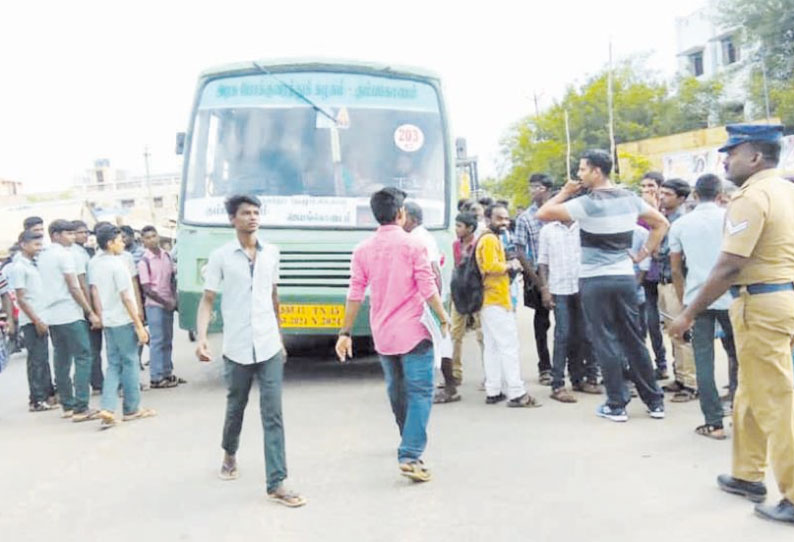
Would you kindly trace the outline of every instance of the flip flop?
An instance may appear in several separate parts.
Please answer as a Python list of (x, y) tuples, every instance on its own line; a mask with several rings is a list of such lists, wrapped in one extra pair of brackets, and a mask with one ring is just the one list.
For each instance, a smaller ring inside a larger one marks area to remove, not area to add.
[(74, 413), (72, 417), (72, 421), (76, 423), (80, 423), (93, 420), (98, 419), (99, 415), (99, 411), (90, 409), (83, 412), (78, 413)]
[(224, 463), (219, 471), (218, 475), (221, 480), (228, 481), (236, 480), (239, 476), (238, 469), (236, 464), (230, 467)]
[(100, 430), (106, 430), (113, 427), (117, 425), (118, 421), (113, 413), (105, 410), (99, 412), (100, 424)]
[(137, 411), (131, 414), (125, 414), (123, 417), (123, 421), (133, 421), (141, 419), (146, 418), (152, 417), (156, 415), (156, 411), (152, 409), (144, 408)]
[(431, 479), (431, 472), (426, 468), (421, 460), (417, 460), (405, 463), (400, 463), (400, 467), (401, 475), (406, 477), (415, 482), (429, 482)]
[(279, 488), (276, 492), (268, 493), (268, 499), (272, 501), (291, 508), (303, 507), (307, 503), (307, 499), (292, 491), (287, 490), (283, 488)]

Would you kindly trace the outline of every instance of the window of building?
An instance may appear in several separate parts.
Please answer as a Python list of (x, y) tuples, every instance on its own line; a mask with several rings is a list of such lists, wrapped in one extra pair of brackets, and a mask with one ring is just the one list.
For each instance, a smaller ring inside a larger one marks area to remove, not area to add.
[(723, 65), (729, 65), (734, 63), (739, 60), (739, 51), (735, 44), (733, 36), (728, 36), (721, 40), (722, 57)]
[(133, 199), (122, 199), (120, 203), (122, 208), (127, 209), (131, 208), (135, 206), (135, 200)]
[(704, 71), (703, 56), (703, 51), (697, 51), (689, 55), (690, 69), (693, 76), (697, 77), (703, 75)]
[(153, 200), (153, 206), (156, 208), (163, 208), (164, 203), (163, 198), (164, 197), (154, 197)]

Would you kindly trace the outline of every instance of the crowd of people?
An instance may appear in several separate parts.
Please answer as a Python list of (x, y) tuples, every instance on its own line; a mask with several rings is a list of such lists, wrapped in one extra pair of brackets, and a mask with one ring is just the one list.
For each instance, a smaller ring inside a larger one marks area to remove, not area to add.
[[(77, 422), (99, 420), (103, 428), (113, 427), (120, 419), (128, 421), (154, 416), (154, 410), (141, 407), (141, 391), (153, 388), (171, 388), (187, 382), (173, 374), (172, 340), (174, 312), (176, 308), (175, 268), (170, 253), (162, 247), (157, 230), (151, 225), (140, 230), (142, 242), (138, 242), (131, 227), (99, 222), (91, 232), (84, 221), (57, 219), (46, 225), (39, 216), (25, 218), (18, 240), (1, 272), (0, 293), (9, 306), (5, 309), (11, 335), (20, 334), (26, 351), (30, 413), (60, 409), (62, 418)], [(141, 384), (143, 346), (148, 344), (150, 382)], [(91, 392), (101, 396), (99, 409), (90, 406)], [(11, 295), (18, 308), (18, 331), (14, 325)], [(123, 397), (121, 416), (116, 413), (119, 395)], [(50, 341), (53, 355), (50, 363)]]
[[(541, 403), (528, 393), (521, 371), (516, 313), (523, 282), (523, 303), (534, 310), (534, 330), (540, 383), (551, 387), (551, 399), (574, 404), (577, 397), (565, 387), (565, 366), (573, 391), (606, 395), (595, 415), (618, 423), (629, 420), (626, 405), (637, 395), (652, 419), (665, 419), (665, 391), (673, 402), (699, 401), (705, 422), (694, 429), (698, 435), (719, 440), (727, 439), (723, 418), (733, 413), (733, 474), (718, 476), (718, 487), (760, 504), (766, 497), (764, 478), (768, 453), (783, 498), (777, 506), (756, 505), (756, 513), (765, 518), (794, 524), (794, 366), (791, 361), (794, 338), (794, 185), (777, 171), (782, 126), (731, 125), (729, 140), (719, 151), (725, 153), (726, 182), (711, 173), (700, 176), (694, 185), (650, 171), (642, 178), (640, 194), (612, 182), (612, 156), (596, 149), (582, 154), (577, 175), (558, 190), (549, 175), (533, 174), (528, 180), (533, 205), (511, 220), (507, 201), (460, 201), (455, 229), (451, 316), (440, 302), (435, 259), (440, 252), (432, 237), (421, 231), (421, 209), (398, 188), (386, 188), (372, 195), (371, 206), (380, 228), (354, 251), (345, 317), (335, 350), (341, 363), (352, 357), (352, 326), (368, 290), (372, 333), (386, 378), (387, 391), (402, 440), (397, 453), (400, 473), (420, 483), (432, 477), (422, 459), (431, 404), (457, 402), (462, 379), (461, 342), (468, 329), (476, 332), (482, 356), (486, 405), (505, 402), (509, 408), (536, 407)], [(720, 337), (729, 361), (730, 384), (722, 399), (715, 381), (714, 342)], [(673, 379), (662, 387), (659, 383), (670, 378), (662, 329), (671, 336)], [(444, 382), (433, 394), (433, 362), (439, 357)], [(547, 337), (553, 311), (555, 326), (551, 357)], [(441, 336), (428, 321), (428, 311), (434, 315)], [(449, 334), (453, 345), (445, 349), (445, 335)]]
[[(353, 251), (345, 313), (334, 351), (342, 364), (353, 356), (353, 324), (367, 300), (371, 331), (400, 438), (397, 454), (399, 473), (416, 482), (430, 482), (432, 473), (423, 461), (431, 405), (457, 402), (463, 377), (462, 342), (467, 331), (475, 331), (482, 357), (484, 403), (515, 408), (538, 408), (542, 403), (529, 393), (520, 364), (521, 341), (516, 316), (519, 302), (532, 309), (539, 383), (550, 388), (550, 398), (565, 404), (577, 403), (576, 392), (605, 396), (595, 415), (616, 422), (628, 422), (627, 403), (638, 396), (652, 419), (665, 419), (665, 392), (675, 404), (698, 400), (705, 422), (694, 429), (702, 437), (726, 440), (725, 416), (733, 415), (733, 473), (718, 476), (719, 487), (757, 503), (756, 512), (766, 518), (794, 524), (794, 186), (777, 171), (782, 126), (735, 125), (724, 147), (727, 182), (712, 173), (699, 176), (694, 185), (650, 171), (641, 180), (639, 193), (611, 181), (612, 156), (596, 149), (582, 154), (576, 176), (558, 188), (551, 176), (538, 172), (527, 179), (532, 205), (511, 218), (509, 201), (487, 199), (460, 201), (455, 219), (454, 267), (449, 308), (442, 301), (442, 252), (423, 223), (422, 207), (396, 186), (373, 193), (369, 205), (380, 227)], [(131, 233), (106, 222), (95, 225), (97, 248), (93, 255), (86, 246), (89, 231), (84, 222), (57, 220), (47, 225), (50, 243), (45, 246), (43, 221), (33, 216), (25, 221), (18, 253), (4, 273), (21, 309), (20, 322), (27, 349), (31, 412), (47, 411), (60, 402), (63, 417), (78, 422), (99, 418), (103, 428), (115, 425), (119, 393), (123, 396), (122, 416), (125, 421), (154, 416), (154, 411), (140, 406), (141, 345), (150, 344), (151, 388), (171, 387), (185, 382), (173, 374), (171, 343), (176, 298), (173, 262), (151, 225), (143, 229), (143, 248), (134, 244)], [(197, 358), (204, 363), (213, 359), (207, 336), (214, 303), (219, 294), (224, 325), (222, 355), (228, 392), (222, 442), (221, 480), (234, 480), (239, 476), (236, 458), (244, 414), (253, 380), (259, 383), (268, 497), (291, 508), (305, 505), (305, 497), (284, 487), (287, 474), (281, 392), (286, 355), (278, 314), (279, 250), (259, 237), (261, 201), (253, 195), (231, 195), (224, 204), (236, 237), (210, 254), (197, 319)], [(719, 337), (726, 352), (730, 373), (727, 393), (721, 398), (715, 378), (715, 341)], [(763, 506), (768, 455), (783, 498), (776, 506)], [(101, 390), (101, 410), (89, 407), (90, 387)], [(672, 379), (662, 331), (671, 336)], [(50, 370), (47, 339), (52, 339), (54, 372)], [(108, 362), (103, 376), (101, 358), (103, 337)], [(434, 390), (435, 367), (440, 369), (444, 381)], [(547, 339), (554, 313), (552, 348)]]

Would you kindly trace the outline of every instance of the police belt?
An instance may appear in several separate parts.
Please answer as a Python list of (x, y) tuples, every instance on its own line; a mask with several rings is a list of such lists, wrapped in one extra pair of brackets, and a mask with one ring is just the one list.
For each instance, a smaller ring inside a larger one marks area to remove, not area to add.
[(764, 294), (790, 290), (794, 290), (794, 283), (788, 282), (790, 283), (774, 284), (759, 283), (741, 286), (731, 286), (730, 292), (733, 298), (739, 297), (743, 289), (750, 295)]

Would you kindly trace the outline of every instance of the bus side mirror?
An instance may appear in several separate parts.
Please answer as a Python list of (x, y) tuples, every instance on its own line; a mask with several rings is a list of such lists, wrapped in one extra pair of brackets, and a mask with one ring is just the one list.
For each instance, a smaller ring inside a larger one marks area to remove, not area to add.
[(178, 132), (176, 135), (176, 142), (175, 153), (178, 155), (183, 155), (184, 151), (185, 139), (186, 135), (185, 132)]
[(467, 157), (467, 143), (465, 138), (458, 138), (455, 140), (456, 156), (458, 160), (465, 160)]

